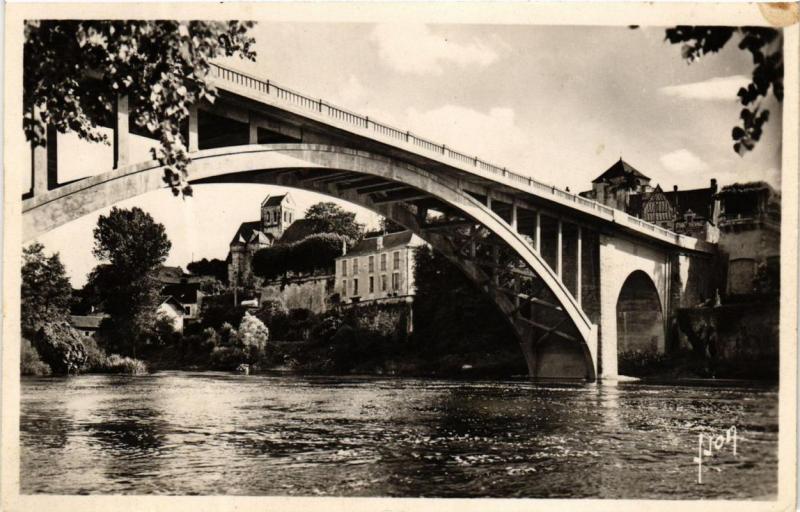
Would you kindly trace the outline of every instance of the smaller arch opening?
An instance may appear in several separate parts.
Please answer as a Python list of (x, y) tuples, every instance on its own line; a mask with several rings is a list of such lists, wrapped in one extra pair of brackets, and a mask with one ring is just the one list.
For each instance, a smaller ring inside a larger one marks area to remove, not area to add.
[(619, 359), (619, 372), (623, 374), (636, 375), (643, 366), (656, 356), (665, 352), (665, 328), (661, 303), (656, 286), (651, 278), (644, 271), (636, 271), (628, 276), (621, 289), (616, 306), (617, 316), (617, 351)]

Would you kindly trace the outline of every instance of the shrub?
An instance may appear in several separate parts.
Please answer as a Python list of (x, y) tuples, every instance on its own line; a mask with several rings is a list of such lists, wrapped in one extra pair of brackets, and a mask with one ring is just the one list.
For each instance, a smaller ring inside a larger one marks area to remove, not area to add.
[(219, 339), (219, 344), (222, 346), (229, 346), (234, 345), (238, 343), (238, 333), (234, 327), (230, 323), (224, 322), (218, 331)]
[(242, 345), (247, 348), (254, 349), (256, 352), (261, 351), (265, 348), (269, 337), (269, 331), (262, 321), (246, 312), (239, 326), (238, 337)]
[(114, 373), (136, 375), (147, 374), (148, 370), (146, 362), (128, 357), (123, 357), (116, 354), (112, 354), (106, 359), (105, 371), (109, 373)]
[(28, 339), (23, 338), (21, 342), (20, 367), (21, 373), (23, 375), (32, 375), (36, 376), (51, 375), (51, 368), (41, 360), (37, 351)]
[(239, 347), (227, 346), (222, 346), (214, 349), (211, 354), (210, 361), (211, 367), (217, 370), (232, 371), (236, 369), (240, 364), (248, 362), (249, 358), (249, 354)]
[(78, 372), (85, 364), (87, 356), (84, 344), (84, 337), (65, 321), (45, 323), (38, 331), (34, 340), (34, 344), (43, 361), (49, 366), (54, 373), (61, 374), (67, 374)]
[(665, 354), (635, 350), (630, 351), (620, 351), (618, 355), (618, 372), (623, 375), (634, 376), (646, 376), (657, 372), (666, 370), (669, 366), (670, 358)]
[(83, 371), (94, 372), (101, 372), (106, 371), (107, 361), (108, 357), (104, 349), (99, 346), (94, 338), (90, 337), (84, 338), (84, 345), (87, 357), (83, 367)]

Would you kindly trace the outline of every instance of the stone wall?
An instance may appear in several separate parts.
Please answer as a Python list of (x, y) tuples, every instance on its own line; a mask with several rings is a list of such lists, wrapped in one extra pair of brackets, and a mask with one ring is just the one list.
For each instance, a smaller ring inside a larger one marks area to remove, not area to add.
[(268, 283), (260, 288), (262, 302), (269, 300), (276, 300), (282, 303), (287, 310), (296, 309), (308, 309), (315, 313), (323, 313), (329, 308), (328, 297), (333, 293), (334, 275), (324, 275), (304, 278), (285, 283), (279, 280)]
[(725, 372), (725, 377), (758, 377), (777, 378), (780, 339), (779, 332), (779, 314), (780, 304), (776, 301), (764, 301), (726, 305), (716, 307), (681, 309), (678, 314), (680, 328), (677, 332), (677, 343), (683, 350), (691, 350), (709, 361), (711, 365)]

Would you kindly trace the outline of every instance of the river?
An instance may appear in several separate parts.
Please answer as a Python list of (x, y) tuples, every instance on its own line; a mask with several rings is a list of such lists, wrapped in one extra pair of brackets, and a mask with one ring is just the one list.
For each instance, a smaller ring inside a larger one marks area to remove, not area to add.
[[(670, 498), (774, 499), (777, 491), (778, 396), (776, 388), (753, 385), (675, 386), (622, 383), (615, 385), (548, 385), (519, 381), (461, 381), (400, 378), (269, 375), (242, 376), (217, 373), (161, 372), (146, 376), (87, 375), (68, 378), (23, 378), (21, 401), (21, 493), (182, 494), (574, 498)], [(737, 428), (737, 456), (728, 445), (702, 463), (703, 485), (696, 483), (698, 433), (721, 434), (732, 425)]]

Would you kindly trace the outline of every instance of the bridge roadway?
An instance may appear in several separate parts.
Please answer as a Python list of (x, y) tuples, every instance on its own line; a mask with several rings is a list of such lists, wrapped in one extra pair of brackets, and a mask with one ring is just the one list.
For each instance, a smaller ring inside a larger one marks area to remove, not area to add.
[[(192, 107), (187, 134), (191, 156), (188, 179), (193, 183), (269, 183), (312, 190), (345, 199), (380, 213), (420, 235), (457, 265), (492, 298), (517, 333), (531, 376), (594, 379), (599, 375), (614, 376), (617, 371), (617, 304), (634, 271), (647, 275), (656, 298), (659, 346), (662, 351), (670, 313), (690, 290), (687, 267), (695, 261), (707, 261), (715, 248), (706, 242), (669, 231), (596, 202), (349, 111), (225, 67), (213, 65), (211, 79), (221, 93), (216, 102)], [(34, 150), (32, 195), (23, 201), (23, 239), (29, 240), (60, 225), (117, 202), (162, 187), (163, 169), (154, 161), (129, 163), (128, 100), (119, 98), (114, 129), (114, 168), (65, 185), (58, 185), (55, 143)]]

